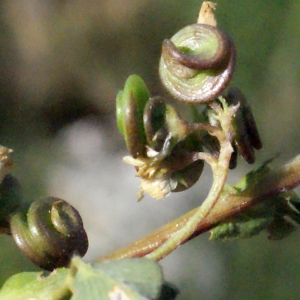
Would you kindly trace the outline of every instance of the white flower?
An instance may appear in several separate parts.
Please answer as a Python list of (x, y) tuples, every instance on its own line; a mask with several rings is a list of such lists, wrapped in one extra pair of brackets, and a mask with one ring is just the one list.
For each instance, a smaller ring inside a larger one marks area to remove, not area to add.
[(140, 191), (137, 196), (138, 201), (142, 200), (146, 193), (152, 197), (158, 200), (162, 199), (169, 195), (177, 186), (178, 182), (170, 177), (171, 171), (166, 168), (161, 161), (150, 158), (142, 157), (134, 158), (130, 156), (124, 156), (123, 161), (137, 168), (137, 172), (136, 176), (141, 178)]

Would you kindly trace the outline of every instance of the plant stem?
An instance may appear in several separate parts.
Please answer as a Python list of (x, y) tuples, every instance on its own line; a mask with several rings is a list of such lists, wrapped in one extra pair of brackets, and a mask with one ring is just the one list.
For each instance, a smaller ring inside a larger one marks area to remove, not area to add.
[[(267, 174), (252, 186), (240, 194), (236, 193), (233, 188), (229, 189), (225, 188), (221, 194), (218, 202), (210, 212), (196, 227), (192, 235), (187, 239), (181, 242), (182, 244), (213, 228), (220, 222), (227, 218), (240, 213), (259, 202), (266, 200), (271, 197), (296, 187), (300, 184), (300, 154), (294, 158), (294, 159), (284, 166), (277, 170), (274, 170)], [(199, 208), (195, 208), (184, 215), (174, 220), (146, 236), (132, 243), (125, 247), (119, 249), (104, 256), (99, 257), (94, 261), (100, 261), (127, 258), (143, 257), (155, 250), (176, 234), (176, 232), (185, 226), (189, 219), (196, 213)]]
[(231, 145), (231, 122), (232, 116), (238, 107), (228, 107), (225, 101), (220, 99), (222, 102), (224, 109), (222, 109), (220, 105), (211, 105), (215, 113), (215, 117), (220, 123), (220, 128), (216, 128), (210, 133), (218, 138), (220, 145), (220, 152), (218, 160), (217, 160), (206, 153), (199, 153), (199, 159), (205, 159), (211, 166), (213, 174), (213, 184), (207, 197), (202, 204), (191, 217), (182, 228), (179, 229), (174, 235), (158, 248), (145, 256), (150, 259), (159, 260), (168, 255), (192, 235), (201, 221), (206, 218), (217, 202), (224, 186), (225, 185), (228, 173), (230, 160), (233, 149)]

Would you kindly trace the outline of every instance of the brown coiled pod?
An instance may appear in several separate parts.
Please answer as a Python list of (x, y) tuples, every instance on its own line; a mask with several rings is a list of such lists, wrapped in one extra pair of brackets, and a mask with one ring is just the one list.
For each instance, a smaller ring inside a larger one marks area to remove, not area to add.
[(235, 47), (231, 38), (226, 33), (214, 26), (203, 24), (194, 24), (184, 28), (178, 32), (169, 40), (164, 41), (162, 47), (162, 53), (159, 70), (162, 82), (169, 92), (177, 99), (191, 103), (206, 103), (218, 97), (226, 87), (232, 76), (234, 71), (236, 54)]
[(262, 148), (262, 143), (251, 108), (242, 92), (236, 87), (231, 87), (225, 97), (227, 102), (231, 105), (235, 105), (239, 104), (239, 108), (234, 116), (232, 124), (234, 136), (233, 137), (235, 152), (239, 152), (242, 157), (249, 163), (251, 164), (255, 162), (255, 154), (254, 150), (257, 149), (258, 150)]
[(48, 197), (35, 201), (12, 216), (10, 222), (11, 233), (17, 245), (28, 258), (43, 269), (51, 271), (56, 268), (68, 266), (73, 256), (76, 255), (83, 256), (86, 252), (88, 248), (88, 240), (87, 235), (83, 227), (82, 219), (76, 209), (65, 201), (54, 197)]

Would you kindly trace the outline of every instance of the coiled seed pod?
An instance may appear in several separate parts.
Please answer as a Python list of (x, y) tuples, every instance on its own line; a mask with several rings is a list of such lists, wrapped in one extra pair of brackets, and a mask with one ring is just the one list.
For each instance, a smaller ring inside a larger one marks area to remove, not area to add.
[(143, 120), (147, 145), (147, 158), (142, 161), (136, 160), (129, 160), (128, 162), (136, 166), (138, 176), (142, 178), (142, 182), (140, 187), (142, 192), (140, 200), (145, 192), (157, 199), (163, 198), (171, 192), (177, 192), (185, 190), (191, 187), (199, 178), (202, 172), (204, 163), (198, 159), (196, 153), (202, 151), (201, 139), (198, 134), (199, 130), (203, 130), (202, 124), (190, 123), (180, 118), (175, 108), (169, 104), (166, 104), (163, 98), (159, 97), (155, 97), (149, 99), (144, 109), (144, 116)]
[[(204, 160), (196, 160), (180, 170), (176, 171), (171, 174), (171, 178), (177, 182), (177, 186), (171, 192), (180, 192), (188, 189), (194, 185), (199, 179), (202, 173), (204, 166)], [(182, 148), (186, 151), (190, 153), (194, 153), (198, 152), (203, 151), (202, 146), (197, 138), (193, 134), (177, 146)], [(182, 155), (181, 161), (183, 165), (183, 163), (186, 158)]]
[(122, 133), (125, 139), (126, 145), (131, 155), (135, 158), (139, 156), (143, 156), (145, 153), (145, 149), (146, 139), (144, 131), (143, 122), (143, 114), (144, 108), (150, 96), (149, 92), (143, 80), (139, 76), (135, 75), (130, 75), (125, 83), (124, 89), (117, 94), (116, 104), (117, 118), (117, 123), (119, 131)]
[(28, 258), (43, 269), (51, 271), (56, 268), (68, 266), (74, 254), (82, 256), (86, 253), (88, 246), (88, 240), (87, 235), (83, 227), (82, 219), (76, 209), (65, 201), (54, 197), (48, 197), (33, 202), (29, 205), (12, 216), (10, 222), (11, 233), (17, 245)]
[(162, 47), (162, 53), (159, 70), (162, 82), (169, 92), (176, 98), (180, 100), (192, 103), (205, 103), (211, 101), (219, 95), (225, 89), (233, 74), (235, 63), (235, 47), (231, 38), (224, 32), (214, 26), (203, 24), (194, 24), (184, 28), (178, 32), (169, 40), (164, 41)]
[(168, 134), (168, 133), (165, 127), (165, 122), (166, 104), (162, 97), (152, 97), (146, 105), (144, 110), (143, 119), (144, 126), (147, 143), (151, 148), (158, 152), (160, 151)]
[(251, 108), (242, 92), (236, 87), (231, 87), (225, 97), (227, 102), (231, 105), (235, 105), (239, 104), (240, 106), (235, 115), (233, 119), (233, 125), (234, 135), (233, 139), (235, 146), (235, 152), (238, 151), (243, 158), (250, 164), (255, 162), (255, 156), (254, 149), (258, 150), (262, 148), (262, 144), (261, 140), (256, 124)]

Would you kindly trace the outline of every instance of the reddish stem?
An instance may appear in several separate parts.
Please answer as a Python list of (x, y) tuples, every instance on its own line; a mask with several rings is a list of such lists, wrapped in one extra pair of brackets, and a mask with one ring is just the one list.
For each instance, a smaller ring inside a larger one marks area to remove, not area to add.
[[(238, 194), (233, 190), (225, 190), (219, 198), (217, 203), (211, 212), (197, 227), (194, 233), (189, 240), (213, 228), (221, 221), (228, 217), (235, 215), (259, 202), (263, 201), (273, 196), (294, 188), (300, 184), (300, 155), (295, 157), (292, 161), (280, 169), (270, 172), (249, 187), (243, 192)], [(132, 243), (125, 247), (98, 258), (95, 261), (109, 260), (133, 257), (142, 257), (152, 252), (165, 242), (181, 228), (184, 226), (188, 219), (193, 216), (198, 207), (183, 215), (146, 236)]]

